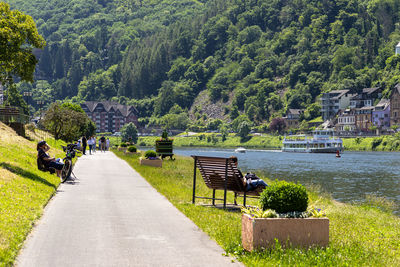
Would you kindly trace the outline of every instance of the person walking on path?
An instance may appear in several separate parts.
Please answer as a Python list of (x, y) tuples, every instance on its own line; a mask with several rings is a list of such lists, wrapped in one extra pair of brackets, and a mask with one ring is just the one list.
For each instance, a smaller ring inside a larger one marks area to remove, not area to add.
[(106, 150), (108, 151), (110, 147), (110, 141), (108, 137), (106, 140)]
[(82, 149), (83, 155), (87, 155), (86, 154), (87, 140), (85, 136), (83, 136), (82, 139), (82, 147), (83, 151)]
[(89, 147), (89, 151), (90, 155), (92, 154), (93, 144), (93, 137), (89, 137), (89, 140), (87, 142)]
[(97, 144), (96, 135), (94, 135), (93, 138), (93, 152), (95, 153), (96, 152), (96, 148)]
[(106, 146), (106, 140), (104, 136), (103, 135), (100, 139), (101, 145), (101, 151), (104, 152), (105, 152)]

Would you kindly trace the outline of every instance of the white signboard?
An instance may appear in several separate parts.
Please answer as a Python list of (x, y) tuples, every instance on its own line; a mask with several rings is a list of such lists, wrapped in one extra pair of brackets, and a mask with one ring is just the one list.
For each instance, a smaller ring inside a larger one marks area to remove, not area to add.
[(3, 89), (2, 85), (0, 83), (0, 105), (3, 105), (4, 102)]

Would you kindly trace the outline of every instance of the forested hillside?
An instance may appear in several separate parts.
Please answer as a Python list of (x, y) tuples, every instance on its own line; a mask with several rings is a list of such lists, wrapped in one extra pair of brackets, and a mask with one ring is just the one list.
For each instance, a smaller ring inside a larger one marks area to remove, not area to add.
[[(356, 91), (366, 87), (381, 85), (388, 91), (394, 84), (400, 81), (400, 57), (394, 55), (394, 47), (400, 40), (400, 2), (396, 0), (213, 0), (205, 1), (175, 0), (117, 0), (113, 1), (97, 0), (36, 0), (7, 0), (12, 6), (32, 15), (48, 44), (41, 54), (37, 75), (38, 82), (33, 85), (36, 98), (43, 94), (47, 97), (53, 96), (57, 99), (71, 98), (75, 101), (110, 99), (136, 104), (141, 114), (143, 123), (162, 124), (175, 128), (218, 127), (219, 122), (212, 121), (201, 106), (191, 107), (200, 91), (207, 90), (208, 99), (196, 102), (225, 105), (222, 116), (230, 120), (247, 120), (257, 125), (268, 123), (272, 117), (282, 115), (287, 108), (306, 108), (306, 120), (319, 116), (317, 100), (321, 92), (344, 88)], [(190, 110), (191, 121), (185, 109)], [(21, 90), (30, 86), (23, 84)]]

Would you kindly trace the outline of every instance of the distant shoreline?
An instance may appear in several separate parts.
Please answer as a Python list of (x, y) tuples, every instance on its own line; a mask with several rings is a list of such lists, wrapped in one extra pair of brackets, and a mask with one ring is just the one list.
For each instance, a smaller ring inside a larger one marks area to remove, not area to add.
[[(201, 133), (191, 136), (179, 136), (173, 137), (175, 147), (204, 147), (227, 148), (233, 149), (239, 147), (243, 147), (247, 149), (281, 150), (282, 144), (283, 136), (264, 135), (260, 136), (249, 136), (246, 140), (242, 140), (237, 136), (233, 134), (228, 135), (225, 141), (222, 141), (222, 137), (220, 134), (210, 133)], [(344, 150), (347, 151), (375, 151), (400, 152), (400, 135), (389, 135), (391, 136), (367, 137), (347, 138), (343, 138)], [(144, 137), (139, 137), (137, 144), (140, 146), (154, 146), (155, 141), (161, 137), (153, 136), (146, 136)]]

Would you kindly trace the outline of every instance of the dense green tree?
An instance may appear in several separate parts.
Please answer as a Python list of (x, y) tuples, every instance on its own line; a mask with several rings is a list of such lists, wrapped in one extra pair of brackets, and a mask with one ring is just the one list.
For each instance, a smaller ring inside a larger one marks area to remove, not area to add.
[(8, 87), (7, 94), (7, 98), (5, 102), (6, 105), (8, 105), (21, 108), (22, 112), (27, 115), (29, 115), (29, 111), (27, 103), (24, 100), (22, 96), (17, 89), (15, 85), (16, 84), (10, 84)]
[(136, 125), (134, 123), (130, 122), (130, 123), (124, 125), (121, 129), (121, 134), (122, 142), (130, 142), (137, 143), (138, 137), (138, 133)]
[(51, 104), (47, 111), (46, 110), (45, 115), (41, 122), (45, 127), (49, 131), (54, 135), (55, 139), (62, 139), (68, 142), (75, 140), (82, 136), (87, 134), (92, 135), (95, 131), (95, 126), (93, 129), (93, 124), (86, 114), (81, 110), (79, 106), (72, 104), (68, 103), (61, 104), (57, 102)]
[(243, 139), (245, 139), (248, 135), (249, 134), (251, 129), (250, 128), (250, 123), (246, 122), (248, 121), (244, 121), (242, 122), (241, 122), (238, 128), (238, 135)]
[(11, 10), (9, 5), (3, 2), (0, 2), (0, 55), (0, 83), (7, 86), (12, 84), (15, 75), (25, 81), (33, 82), (33, 76), (37, 60), (33, 52), (33, 48), (43, 48), (46, 44), (42, 36), (38, 32), (32, 17), (28, 16), (17, 10)]

